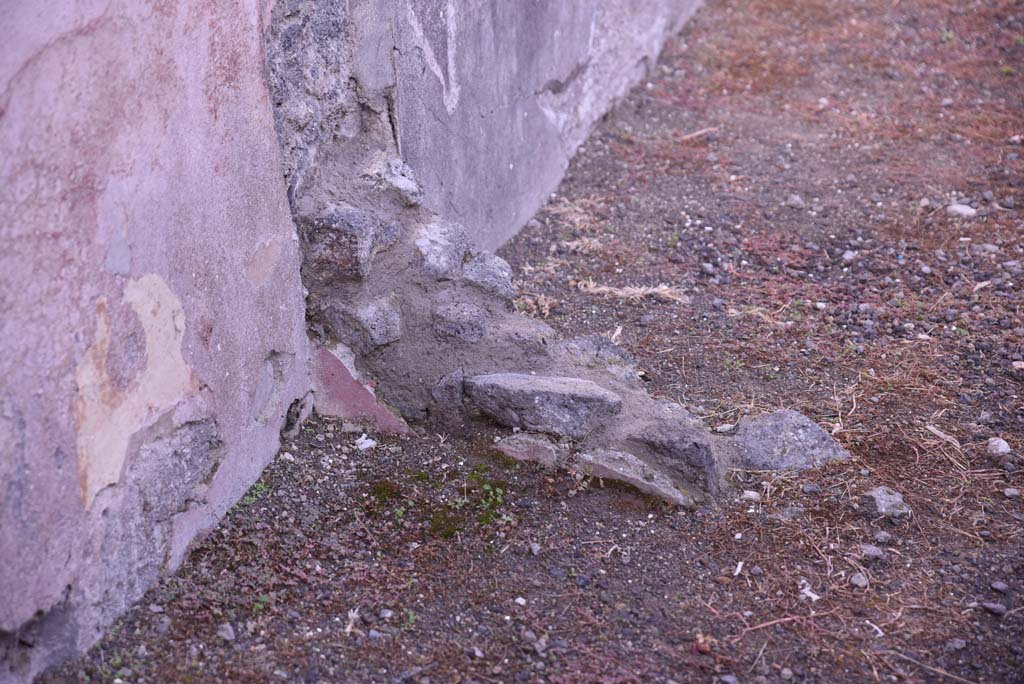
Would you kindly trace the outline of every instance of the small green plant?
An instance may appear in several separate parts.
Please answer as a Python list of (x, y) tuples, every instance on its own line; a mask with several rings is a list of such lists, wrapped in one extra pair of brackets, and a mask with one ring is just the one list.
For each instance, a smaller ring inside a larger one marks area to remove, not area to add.
[(245, 505), (250, 505), (256, 502), (267, 489), (267, 485), (262, 482), (256, 482), (250, 489), (242, 499), (241, 503)]
[(270, 595), (264, 594), (257, 598), (253, 604), (251, 610), (252, 617), (259, 617), (266, 608), (270, 601)]
[(395, 508), (393, 512), (396, 522), (401, 523), (405, 515), (407, 510), (405, 506), (400, 505)]
[(1011, 66), (1007, 65), (1003, 65), (1000, 69), (1001, 74), (1005, 76), (1014, 76), (1017, 72), (1015, 68)]
[(414, 629), (418, 617), (412, 609), (404, 608), (404, 614), (405, 616), (401, 628), (405, 631), (410, 631)]
[(1014, 44), (1019, 47), (1024, 45), (1024, 34), (1017, 34), (1014, 39)]
[(501, 487), (493, 486), (489, 483), (482, 484), (483, 495), (480, 503), (482, 510), (479, 520), (481, 524), (489, 524), (495, 520), (499, 515), (499, 509), (504, 501), (504, 489)]

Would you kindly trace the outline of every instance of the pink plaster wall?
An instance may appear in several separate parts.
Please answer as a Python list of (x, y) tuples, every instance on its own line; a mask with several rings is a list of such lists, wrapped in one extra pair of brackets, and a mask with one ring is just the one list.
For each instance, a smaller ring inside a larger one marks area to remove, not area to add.
[[(102, 626), (139, 596), (155, 573), (177, 566), (193, 536), (211, 526), (251, 483), (274, 454), (286, 407), (307, 390), (304, 310), (297, 243), (288, 208), (263, 70), (261, 29), (267, 10), (255, 0), (216, 3), (178, 0), (51, 3), (0, 0), (0, 428), (0, 635), (21, 632), (41, 642), (34, 655), (0, 644), (0, 681), (24, 679), (45, 659), (46, 643), (71, 640), (79, 648), (97, 639)], [(212, 422), (217, 436), (216, 475), (182, 492), (152, 471), (136, 468), (142, 453), (160, 449), (177, 459), (173, 439), (203, 421)], [(162, 517), (140, 515), (138, 500), (159, 500), (161, 490), (176, 499)], [(45, 615), (55, 608), (73, 614), (57, 639)], [(114, 426), (125, 439), (109, 441)]]

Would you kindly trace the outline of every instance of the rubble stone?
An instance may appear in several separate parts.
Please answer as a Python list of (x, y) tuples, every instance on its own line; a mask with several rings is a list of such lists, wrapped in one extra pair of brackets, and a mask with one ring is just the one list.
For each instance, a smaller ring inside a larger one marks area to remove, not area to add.
[(833, 460), (844, 460), (849, 458), (849, 453), (813, 421), (798, 412), (786, 409), (742, 419), (738, 422), (733, 444), (736, 450), (738, 467), (756, 470), (804, 470), (822, 465)]
[(463, 267), (463, 279), (485, 291), (510, 301), (515, 296), (515, 289), (512, 283), (512, 270), (510, 265), (503, 259), (489, 252), (476, 252)]
[(610, 479), (626, 483), (645, 493), (653, 495), (680, 506), (691, 507), (695, 505), (694, 498), (681, 490), (671, 479), (636, 456), (626, 452), (607, 449), (602, 449), (577, 454), (576, 467), (584, 474), (604, 479)]
[(423, 225), (416, 234), (415, 245), (422, 260), (422, 266), (428, 274), (439, 280), (452, 280), (461, 275), (463, 265), (468, 249), (468, 239), (463, 229), (456, 224), (437, 218), (433, 222)]
[(576, 378), (509, 373), (498, 373), (467, 378), (463, 386), (468, 397), (477, 408), (503, 425), (581, 439), (621, 409), (621, 397), (590, 381)]
[(554, 467), (558, 465), (560, 460), (560, 450), (558, 446), (545, 436), (526, 433), (518, 433), (502, 439), (496, 446), (498, 450), (505, 455), (518, 461), (527, 461), (539, 463), (548, 467)]

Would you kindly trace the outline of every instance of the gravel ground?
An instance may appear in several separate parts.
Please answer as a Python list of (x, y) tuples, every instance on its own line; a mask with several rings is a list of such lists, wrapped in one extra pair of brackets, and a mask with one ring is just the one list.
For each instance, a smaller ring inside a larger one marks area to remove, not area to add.
[[(778, 406), (799, 409), (833, 432), (855, 458), (806, 475), (734, 472), (738, 485), (761, 493), (760, 502), (735, 500), (694, 512), (678, 511), (625, 489), (500, 459), (492, 446), (505, 432), (482, 424), (356, 449), (356, 434), (325, 418), (310, 422), (176, 575), (153, 590), (86, 657), (42, 678), (46, 682), (726, 682), (1024, 681), (1024, 460), (1024, 321), (1020, 280), (1024, 277), (1024, 84), (1024, 7), (1018, 2), (712, 0), (663, 56), (651, 75), (599, 126), (536, 221), (503, 250), (521, 282), (520, 308), (564, 332), (608, 334), (636, 356), (653, 393), (683, 402), (714, 426)], [(868, 514), (859, 495), (882, 484), (902, 493), (914, 515), (899, 522)]]

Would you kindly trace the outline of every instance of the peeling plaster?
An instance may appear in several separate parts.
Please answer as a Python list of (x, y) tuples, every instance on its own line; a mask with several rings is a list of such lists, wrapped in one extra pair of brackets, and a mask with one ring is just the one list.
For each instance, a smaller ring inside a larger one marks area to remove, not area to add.
[(442, 98), (447, 111), (450, 115), (455, 111), (459, 104), (461, 88), (456, 77), (457, 11), (454, 0), (448, 0), (444, 14), (445, 20), (447, 42), (446, 59), (446, 69), (443, 71), (411, 3), (407, 5), (407, 19), (415, 35), (417, 43), (421, 47), (426, 65), (438, 80), (442, 88)]
[(75, 405), (79, 481), (84, 508), (89, 509), (98, 491), (120, 481), (132, 435), (152, 424), (166, 411), (197, 390), (197, 382), (182, 355), (181, 347), (185, 331), (185, 315), (179, 300), (159, 276), (148, 274), (127, 283), (121, 300), (132, 307), (139, 319), (145, 334), (145, 366), (124, 390), (117, 389), (106, 369), (107, 354), (111, 343), (110, 322), (105, 298), (96, 302), (97, 326), (95, 340), (79, 363), (76, 370), (77, 395)]

